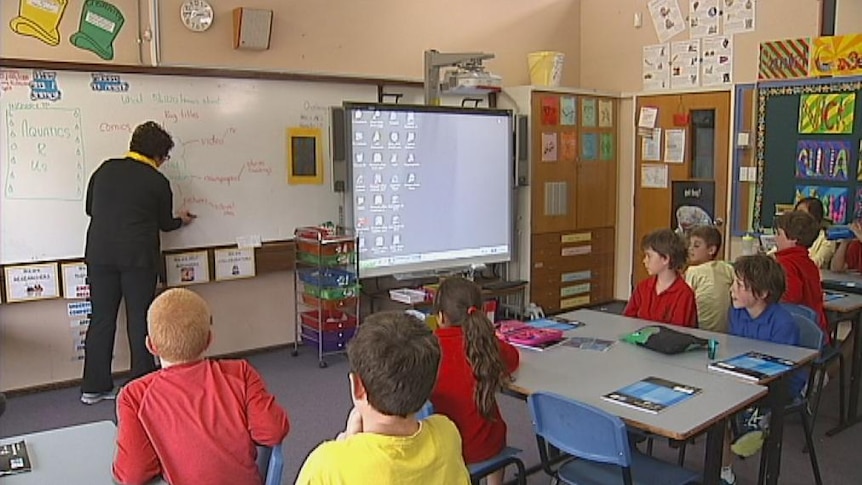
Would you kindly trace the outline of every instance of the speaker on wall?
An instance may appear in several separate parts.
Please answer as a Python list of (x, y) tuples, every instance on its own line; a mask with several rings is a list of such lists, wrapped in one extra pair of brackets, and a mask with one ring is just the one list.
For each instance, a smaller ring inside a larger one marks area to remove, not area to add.
[(337, 192), (346, 192), (349, 190), (348, 177), (348, 170), (346, 156), (346, 149), (347, 135), (345, 131), (346, 126), (345, 119), (345, 110), (341, 107), (331, 107), (331, 148), (333, 172), (333, 189)]
[(530, 159), (529, 120), (527, 115), (515, 115), (515, 173), (517, 186), (529, 186)]

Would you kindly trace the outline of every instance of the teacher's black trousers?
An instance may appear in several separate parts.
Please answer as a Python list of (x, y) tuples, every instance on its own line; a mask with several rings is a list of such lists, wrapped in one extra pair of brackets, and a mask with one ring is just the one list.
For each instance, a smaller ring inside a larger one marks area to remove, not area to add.
[(157, 273), (155, 269), (145, 268), (126, 268), (113, 265), (88, 265), (88, 278), (92, 308), (91, 318), (85, 341), (85, 357), (82, 392), (93, 393), (107, 392), (113, 390), (113, 381), (111, 372), (118, 313), (121, 300), (125, 300), (127, 327), (131, 358), (131, 380), (156, 370), (155, 359), (146, 348), (147, 324), (146, 317), (148, 309), (154, 298), (157, 281)]

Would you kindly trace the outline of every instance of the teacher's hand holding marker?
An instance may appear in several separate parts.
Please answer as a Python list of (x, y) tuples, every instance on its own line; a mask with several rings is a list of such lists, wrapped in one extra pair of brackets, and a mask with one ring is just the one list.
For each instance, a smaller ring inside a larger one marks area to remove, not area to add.
[(159, 169), (170, 160), (175, 141), (157, 122), (149, 121), (136, 127), (129, 143), (129, 150), (125, 155), (103, 161), (88, 182), (85, 211), (90, 218), (85, 253), (92, 311), (85, 342), (85, 357), (81, 401), (90, 405), (116, 396), (111, 372), (118, 311), (121, 301), (125, 301), (126, 321), (131, 358), (131, 379), (140, 377), (156, 369), (154, 357), (147, 348), (147, 311), (154, 298), (163, 258), (160, 246), (160, 233), (177, 230), (192, 223), (196, 216), (184, 208), (174, 213), (173, 195), (168, 178)]

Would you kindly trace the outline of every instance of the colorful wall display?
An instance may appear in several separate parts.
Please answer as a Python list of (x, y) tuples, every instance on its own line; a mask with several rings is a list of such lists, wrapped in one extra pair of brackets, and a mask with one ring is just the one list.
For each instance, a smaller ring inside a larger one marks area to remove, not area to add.
[(811, 140), (799, 140), (797, 144), (796, 179), (814, 179), (834, 181), (846, 181), (850, 179), (849, 172), (852, 144), (847, 140), (833, 141)]
[(798, 132), (802, 134), (850, 134), (853, 130), (856, 97), (856, 93), (826, 93), (824, 94), (805, 94), (800, 97)]
[(847, 35), (815, 38), (812, 43), (810, 61), (810, 77), (831, 76), (852, 76), (862, 74), (862, 34)]
[(760, 80), (773, 80), (805, 78), (808, 74), (810, 51), (810, 38), (803, 38), (764, 42), (760, 44), (758, 78)]
[(795, 202), (807, 197), (816, 197), (822, 201), (825, 211), (825, 215), (835, 223), (840, 224), (847, 222), (847, 216), (849, 201), (849, 188), (843, 187), (833, 187), (809, 185), (797, 185), (796, 188)]
[(847, 34), (849, 35), (779, 40), (760, 43), (758, 78), (764, 80), (794, 79), (812, 77), (833, 77), (854, 76), (862, 74), (862, 34)]

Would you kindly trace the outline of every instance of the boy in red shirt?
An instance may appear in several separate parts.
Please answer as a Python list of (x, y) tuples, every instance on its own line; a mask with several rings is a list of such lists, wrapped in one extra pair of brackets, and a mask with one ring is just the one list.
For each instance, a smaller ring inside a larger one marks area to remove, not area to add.
[(667, 228), (653, 232), (644, 237), (642, 244), (644, 255), (643, 263), (650, 276), (638, 284), (624, 311), (624, 315), (664, 323), (690, 327), (697, 327), (697, 311), (694, 292), (680, 275), (686, 262), (687, 250), (685, 243), (680, 236)]
[(118, 435), (113, 470), (114, 479), (121, 484), (144, 484), (161, 475), (168, 482), (174, 485), (259, 485), (263, 482), (256, 464), (256, 445), (273, 446), (283, 441), (289, 430), (288, 418), (273, 396), (267, 392), (259, 373), (244, 360), (211, 360), (201, 357), (211, 342), (211, 315), (206, 303), (200, 296), (186, 289), (172, 289), (163, 293), (152, 302), (147, 315), (149, 334), (146, 340), (147, 349), (161, 360), (162, 369), (132, 381), (123, 388), (117, 399)]
[(775, 221), (777, 233), (775, 241), (778, 250), (775, 254), (775, 258), (785, 271), (786, 289), (782, 298), (783, 302), (802, 305), (812, 309), (818, 314), (819, 324), (825, 335), (830, 335), (828, 324), (823, 306), (823, 295), (820, 271), (809, 255), (808, 249), (819, 235), (820, 228), (814, 217), (803, 211), (793, 211), (782, 214)]

